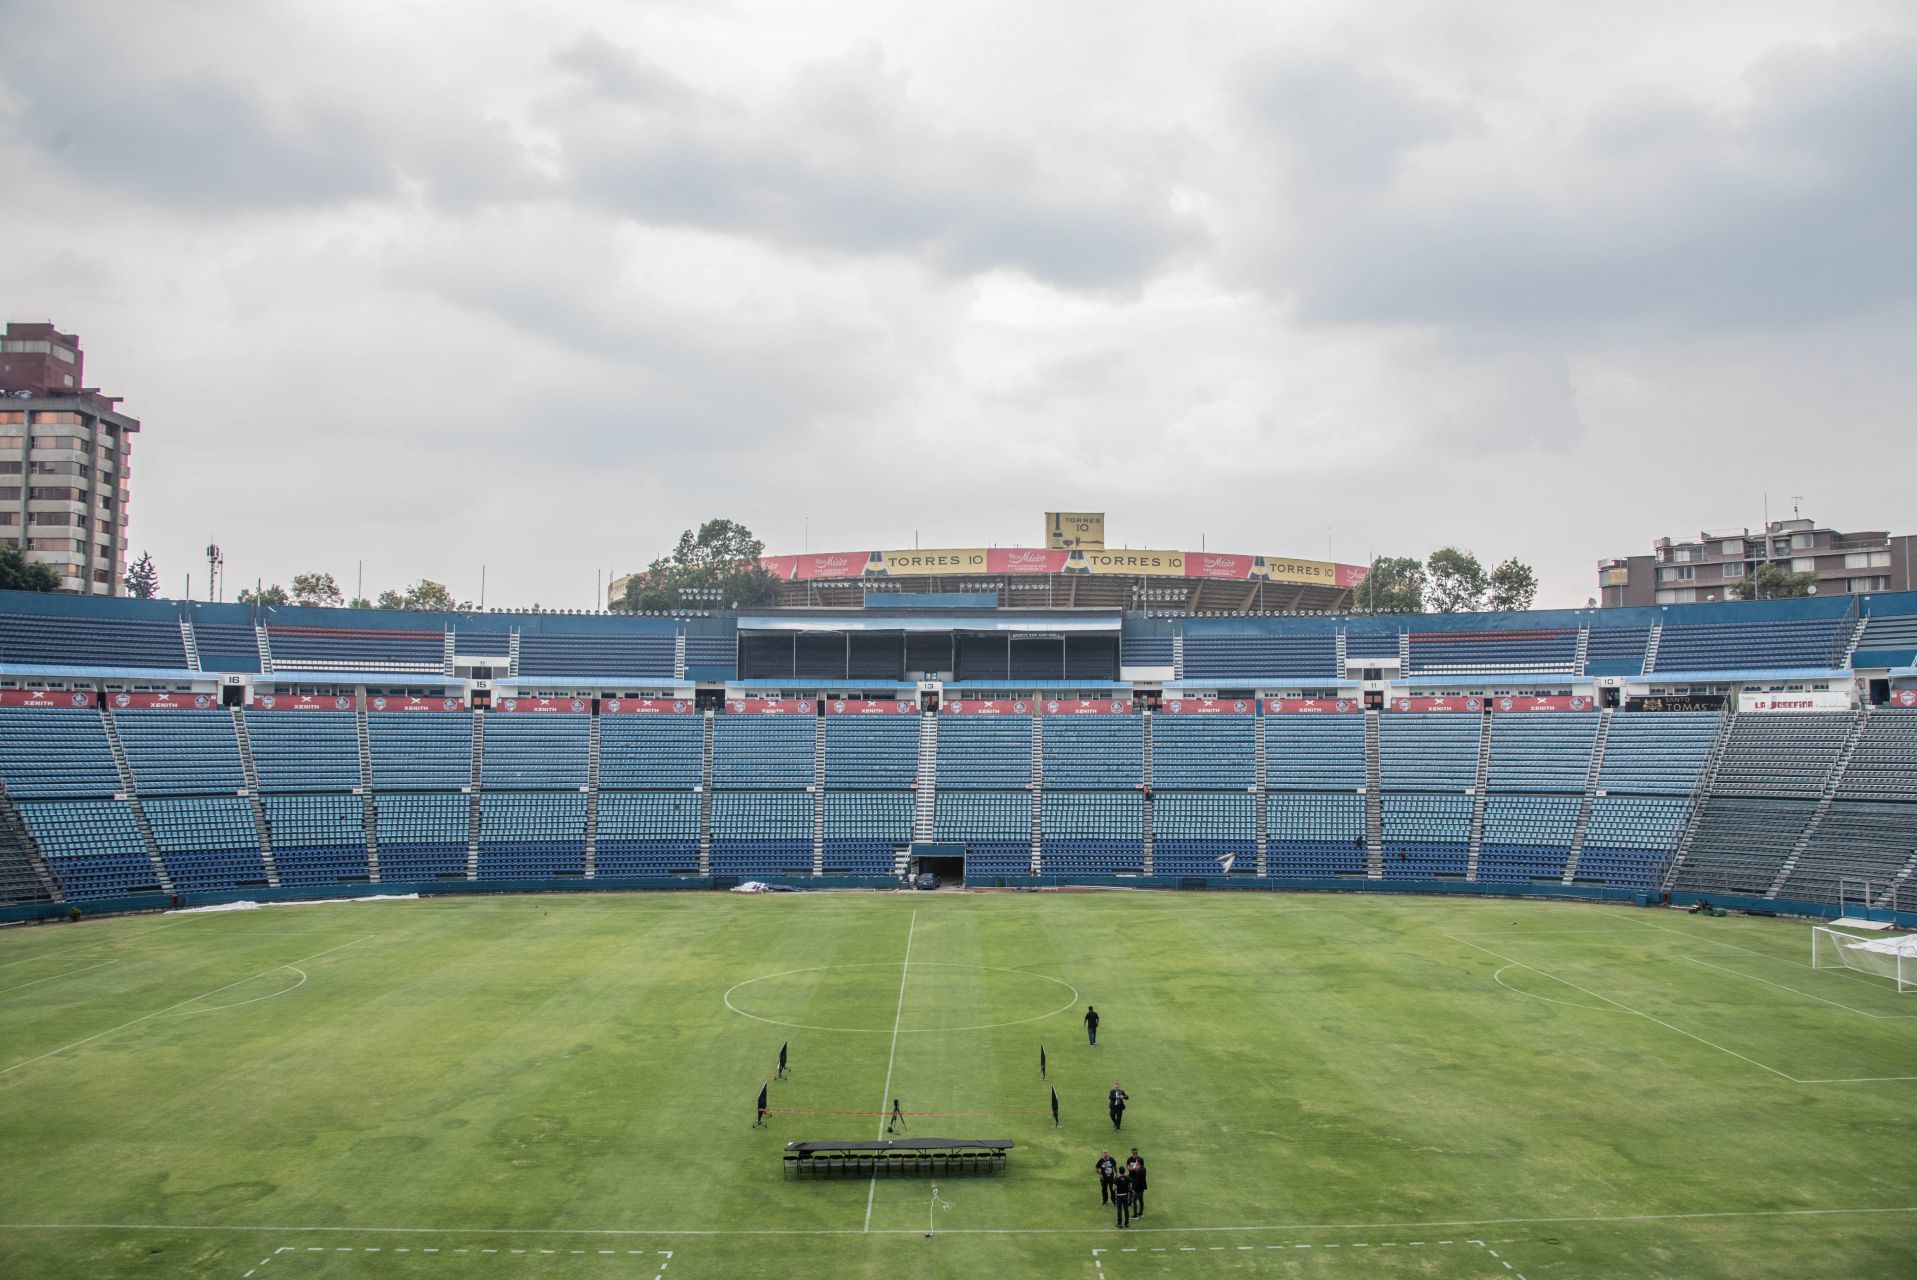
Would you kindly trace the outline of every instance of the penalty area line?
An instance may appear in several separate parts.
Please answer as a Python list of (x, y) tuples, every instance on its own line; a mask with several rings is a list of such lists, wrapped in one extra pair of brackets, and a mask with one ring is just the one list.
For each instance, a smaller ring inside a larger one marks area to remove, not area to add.
[[(903, 1009), (910, 957), (916, 922), (916, 909), (911, 914), (901, 971), (897, 1005), (883, 1093), (881, 1100), (882, 1108), (889, 1106), (890, 1088)], [(863, 1232), (869, 1232), (876, 1192), (877, 1173), (876, 1168), (869, 1187), (863, 1228)], [(881, 1139), (888, 1126), (882, 1125), (874, 1139)]]

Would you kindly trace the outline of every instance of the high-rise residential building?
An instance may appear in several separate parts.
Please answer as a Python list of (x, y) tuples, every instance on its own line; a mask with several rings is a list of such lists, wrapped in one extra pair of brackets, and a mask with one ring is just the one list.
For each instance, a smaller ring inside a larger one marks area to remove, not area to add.
[(62, 590), (79, 594), (118, 595), (123, 593), (132, 444), (141, 423), (117, 410), (120, 399), (84, 385), (82, 350), (77, 335), (61, 332), (50, 323), (10, 322), (0, 340), (0, 544), (21, 547), (29, 560), (50, 564), (62, 575)]
[(1737, 599), (1736, 587), (1767, 561), (1793, 572), (1816, 574), (1816, 594), (1860, 594), (1917, 589), (1917, 536), (1874, 531), (1847, 533), (1824, 527), (1805, 517), (1771, 521), (1767, 529), (1736, 528), (1701, 531), (1694, 540), (1657, 539), (1652, 554), (1599, 562), (1599, 603), (1606, 607), (1703, 602)]

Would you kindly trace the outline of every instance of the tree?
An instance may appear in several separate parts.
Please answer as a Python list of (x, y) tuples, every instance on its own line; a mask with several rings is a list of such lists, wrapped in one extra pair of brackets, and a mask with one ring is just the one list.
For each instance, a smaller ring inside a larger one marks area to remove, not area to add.
[(1417, 559), (1410, 557), (1380, 557), (1375, 557), (1354, 593), (1354, 607), (1361, 612), (1376, 613), (1419, 613), (1424, 612), (1425, 568)]
[(278, 584), (268, 584), (256, 589), (242, 589), (237, 596), (237, 603), (271, 606), (289, 604), (289, 597), (285, 588)]
[(129, 568), (124, 577), (124, 585), (127, 595), (133, 598), (146, 600), (155, 598), (158, 592), (158, 573), (149, 552), (143, 552), (139, 559)]
[(418, 611), (461, 612), (472, 611), (472, 602), (456, 602), (445, 585), (428, 579), (422, 579), (403, 591), (389, 589), (381, 593), (373, 607), (383, 609)]
[(1738, 597), (1744, 600), (1807, 597), (1815, 592), (1816, 574), (1808, 572), (1796, 573), (1777, 563), (1765, 562), (1732, 589)]
[(1426, 562), (1431, 588), (1432, 604), (1437, 612), (1448, 613), (1471, 612), (1481, 608), (1489, 585), (1486, 574), (1479, 560), (1470, 552), (1454, 547), (1444, 547), (1431, 553)]
[(61, 577), (51, 565), (28, 561), (18, 547), (0, 547), (0, 589), (49, 593), (60, 589)]
[(292, 580), (291, 594), (294, 602), (301, 605), (319, 607), (338, 607), (344, 603), (343, 594), (331, 573), (313, 573), (295, 574)]
[(1489, 591), (1485, 607), (1499, 611), (1521, 611), (1530, 609), (1538, 592), (1534, 569), (1511, 556), (1496, 567), (1489, 576)]
[(766, 603), (777, 597), (777, 579), (760, 563), (765, 546), (743, 524), (727, 519), (712, 519), (695, 530), (684, 530), (671, 554), (654, 560), (645, 571), (632, 575), (620, 605), (626, 611), (667, 611), (689, 607), (742, 608)]

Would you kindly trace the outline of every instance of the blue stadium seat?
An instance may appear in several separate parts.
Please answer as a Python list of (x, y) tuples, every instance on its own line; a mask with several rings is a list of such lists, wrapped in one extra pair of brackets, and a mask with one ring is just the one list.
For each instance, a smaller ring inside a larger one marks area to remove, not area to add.
[(1277, 715), (1265, 717), (1267, 786), (1271, 790), (1328, 791), (1360, 788), (1366, 785), (1365, 721), (1363, 715)]
[[(1220, 859), (1233, 858), (1232, 874), (1251, 874), (1255, 872), (1257, 824), (1256, 796), (1246, 791), (1155, 791), (1151, 805), (1154, 840), (1153, 873), (1158, 876), (1220, 876), (1227, 873)], [(1192, 717), (1208, 721), (1213, 717)]]
[(913, 793), (905, 790), (855, 791), (828, 791), (824, 798), (824, 831), (823, 870), (829, 874), (890, 875), (894, 870), (896, 847), (911, 844), (914, 813)]
[(517, 790), (577, 790), (588, 785), (592, 719), (589, 715), (564, 713), (493, 713), (486, 715), (481, 779), (484, 787)]
[(1043, 786), (1049, 790), (1076, 789), (1109, 790), (1143, 785), (1143, 739), (1141, 717), (1135, 715), (1065, 714), (1046, 716), (1042, 722), (1043, 758)]
[(1002, 790), (1028, 787), (1032, 777), (1032, 724), (1030, 716), (988, 716), (945, 714), (940, 720), (937, 762), (937, 785), (940, 790)]
[(227, 890), (268, 885), (268, 880), (259, 845), (258, 832), (249, 802), (236, 796), (147, 799), (143, 805), (162, 859), (177, 891)]
[[(1364, 846), (1366, 823), (1366, 797), (1355, 793), (1317, 793), (1289, 791), (1269, 793), (1267, 800), (1267, 876), (1285, 878), (1306, 878), (1365, 875), (1368, 854)], [(1288, 717), (1299, 720), (1330, 720), (1334, 717)]]
[(161, 892), (161, 887), (130, 802), (110, 800), (54, 800), (20, 804), (17, 810), (68, 900), (85, 900)]
[[(587, 797), (578, 791), (524, 792), (485, 790), (480, 797), (481, 819), (476, 877), (483, 880), (583, 876)], [(549, 718), (531, 714), (525, 720)], [(579, 717), (550, 717), (554, 719), (575, 719)]]
[(0, 613), (0, 651), (7, 663), (114, 668), (150, 668), (180, 671), (189, 667), (177, 617), (159, 619)]
[(762, 876), (797, 874), (808, 875), (812, 872), (813, 796), (804, 792), (756, 790), (714, 793), (712, 814), (711, 869), (715, 875)]
[(358, 882), (371, 878), (362, 798), (353, 794), (267, 794), (263, 800), (277, 870), (282, 885)]
[(1493, 715), (1490, 764), (1487, 781), (1489, 791), (1560, 792), (1583, 793), (1601, 717), (1595, 713), (1512, 712)]
[(963, 844), (967, 847), (966, 874), (969, 880), (990, 877), (1030, 877), (1032, 798), (1030, 791), (941, 791), (936, 795), (933, 837), (934, 841)]
[(470, 785), (472, 769), (472, 712), (368, 712), (367, 719), (374, 789), (378, 790), (448, 791)]
[[(379, 794), (375, 796), (381, 884), (400, 882), (466, 878), (470, 827), (470, 799), (465, 795), (440, 792), (425, 794)], [(443, 713), (393, 713), (393, 719), (434, 719)]]
[(245, 722), (262, 793), (350, 791), (360, 786), (357, 717), (352, 711), (275, 711), (258, 709), (245, 712)]
[(1143, 794), (1138, 792), (1047, 791), (1041, 801), (1041, 871), (1053, 875), (1102, 875), (1120, 872), (1138, 873), (1143, 867)]
[(1459, 791), (1475, 786), (1481, 722), (1479, 715), (1459, 713), (1385, 712), (1380, 719), (1381, 786), (1386, 790)]
[[(677, 791), (607, 792), (600, 795), (594, 877), (653, 876), (697, 873), (699, 866), (700, 796), (689, 788)], [(667, 720), (679, 717), (634, 716), (633, 720)]]
[[(1149, 718), (1152, 747), (1152, 784), (1154, 791), (1211, 789), (1246, 790), (1256, 786), (1256, 716), (1246, 715), (1188, 715), (1160, 714)], [(1360, 738), (1360, 769), (1362, 774), (1362, 742)]]
[(713, 757), (713, 783), (715, 790), (754, 788), (777, 789), (805, 788), (813, 784), (815, 739), (818, 718), (813, 715), (756, 715), (741, 713), (719, 715), (714, 722)]
[[(1382, 797), (1383, 874), (1386, 879), (1418, 879), (1463, 878), (1468, 870), (1468, 853), (1473, 801), (1467, 796), (1386, 793)], [(1464, 719), (1475, 725), (1477, 718), (1440, 715), (1430, 715), (1429, 720)]]
[(828, 788), (858, 788), (863, 789), (911, 787), (916, 779), (920, 722), (917, 716), (885, 714), (869, 716), (831, 715), (824, 718), (825, 777)]
[(139, 795), (224, 794), (231, 796), (244, 791), (246, 784), (231, 717), (218, 709), (201, 711), (175, 710), (130, 710), (113, 713)]
[(122, 783), (99, 711), (91, 705), (91, 695), (86, 695), (86, 708), (0, 708), (0, 773), (12, 798), (23, 799), (66, 797), (110, 798), (121, 791)]
[(671, 680), (675, 675), (675, 636), (669, 633), (627, 634), (608, 632), (589, 634), (547, 634), (522, 631), (516, 675), (526, 678), (613, 678)]
[(602, 790), (688, 790), (700, 786), (705, 722), (703, 715), (647, 714), (602, 715), (599, 780)]
[(393, 630), (365, 628), (268, 625), (267, 640), (275, 670), (416, 673), (443, 673), (445, 636), (442, 630)]

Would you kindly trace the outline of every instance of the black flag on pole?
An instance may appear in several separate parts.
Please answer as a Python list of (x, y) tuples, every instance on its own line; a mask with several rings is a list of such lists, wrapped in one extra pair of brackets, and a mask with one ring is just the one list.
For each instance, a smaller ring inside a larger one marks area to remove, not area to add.
[(1050, 1105), (1055, 1128), (1059, 1127), (1059, 1106), (1055, 1086), (1051, 1090)]
[(789, 1042), (782, 1042), (778, 1057), (778, 1078), (783, 1079), (787, 1077), (787, 1066)]
[(757, 1116), (754, 1127), (763, 1127), (768, 1109), (768, 1094), (769, 1084), (762, 1084), (757, 1101)]
[(1041, 1042), (1040, 1051), (1040, 1065), (1041, 1079), (1045, 1079), (1047, 1075), (1047, 1063), (1045, 1049)]

